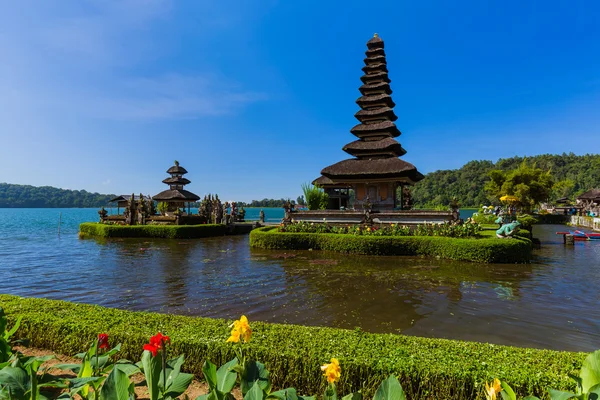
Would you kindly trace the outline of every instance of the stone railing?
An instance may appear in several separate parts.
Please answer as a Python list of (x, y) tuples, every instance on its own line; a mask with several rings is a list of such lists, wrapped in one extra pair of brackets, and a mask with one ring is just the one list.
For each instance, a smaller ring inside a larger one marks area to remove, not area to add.
[(383, 223), (387, 224), (414, 225), (429, 223), (435, 223), (437, 224), (454, 221), (456, 215), (449, 211), (415, 210), (380, 212), (376, 211), (372, 212), (367, 216), (364, 211), (348, 211), (326, 210), (316, 210), (312, 211), (302, 211), (290, 212), (289, 217), (295, 222), (306, 222), (319, 223), (326, 222), (330, 224), (347, 224), (351, 225), (369, 222), (377, 224)]
[(584, 227), (599, 231), (600, 231), (600, 218), (591, 217), (587, 216), (571, 216), (571, 224), (575, 226)]

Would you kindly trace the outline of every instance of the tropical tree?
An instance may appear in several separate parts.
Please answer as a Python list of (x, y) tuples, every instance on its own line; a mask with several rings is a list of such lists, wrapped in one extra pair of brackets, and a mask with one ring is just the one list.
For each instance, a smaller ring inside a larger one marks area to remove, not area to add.
[(552, 193), (552, 189), (554, 184), (554, 180), (549, 171), (545, 171), (540, 168), (536, 167), (535, 163), (530, 166), (525, 159), (516, 169), (507, 171), (497, 170), (493, 170), (489, 172), (490, 181), (485, 186), (485, 191), (496, 204), (502, 195), (511, 195), (518, 198), (518, 202), (525, 212), (529, 212), (538, 204), (549, 199)]

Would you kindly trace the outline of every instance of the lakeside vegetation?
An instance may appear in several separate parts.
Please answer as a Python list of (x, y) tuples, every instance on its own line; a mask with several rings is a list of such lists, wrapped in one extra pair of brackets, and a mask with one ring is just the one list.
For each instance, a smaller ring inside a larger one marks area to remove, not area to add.
[[(364, 331), (252, 322), (251, 341), (242, 319), (230, 326), (230, 321), (153, 313), (127, 311), (61, 301), (0, 295), (0, 302), (13, 323), (21, 318), (21, 327), (16, 331), (15, 339), (29, 339), (32, 346), (66, 354), (77, 354), (97, 340), (107, 340), (98, 333), (106, 333), (112, 342), (121, 344), (118, 357), (137, 361), (143, 350), (147, 365), (166, 347), (167, 340), (159, 347), (157, 331), (167, 335), (170, 354), (185, 354), (185, 362), (181, 364), (181, 371), (199, 376), (214, 369), (205, 360), (221, 365), (240, 355), (236, 338), (245, 337), (243, 353), (251, 360), (260, 360), (264, 378), (258, 381), (269, 381), (269, 389), (295, 387), (299, 393), (323, 393), (334, 380), (338, 394), (361, 391), (364, 397), (372, 396), (380, 385), (391, 375), (397, 376), (408, 399), (483, 399), (487, 382), (497, 377), (508, 383), (519, 396), (532, 395), (544, 396), (550, 388), (575, 391), (577, 385), (569, 379), (569, 374), (576, 374), (586, 357), (584, 353), (565, 352), (495, 345), (483, 343), (406, 336), (397, 334), (371, 334)], [(342, 370), (326, 370), (328, 380), (322, 377), (321, 364), (334, 357)], [(160, 370), (159, 365), (147, 369)]]
[(500, 159), (495, 163), (487, 160), (471, 161), (460, 168), (455, 170), (441, 170), (426, 174), (424, 179), (416, 184), (411, 191), (415, 207), (425, 208), (449, 204), (455, 196), (462, 208), (477, 207), (488, 204), (498, 199), (485, 191), (486, 184), (491, 180), (489, 173), (494, 170), (508, 171), (517, 169), (525, 159), (528, 164), (549, 172), (554, 181), (549, 200), (555, 200), (562, 197), (572, 198), (592, 188), (600, 187), (600, 176), (597, 172), (600, 168), (600, 155), (590, 154), (579, 156), (572, 153), (560, 155), (553, 155), (547, 154), (528, 157), (515, 157), (504, 159)]
[(224, 236), (228, 234), (244, 234), (249, 232), (252, 228), (251, 224), (231, 226), (227, 226), (220, 224), (184, 225), (129, 225), (107, 224), (87, 222), (80, 224), (79, 231), (80, 237), (118, 238), (131, 237), (163, 238), (172, 239), (190, 239), (219, 236)]

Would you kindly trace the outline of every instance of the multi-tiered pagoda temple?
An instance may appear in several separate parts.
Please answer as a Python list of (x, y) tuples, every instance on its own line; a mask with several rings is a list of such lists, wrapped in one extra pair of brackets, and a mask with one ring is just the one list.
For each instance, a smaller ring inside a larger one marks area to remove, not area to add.
[(181, 207), (188, 205), (188, 213), (189, 211), (189, 203), (200, 200), (199, 196), (184, 189), (184, 186), (192, 182), (183, 176), (189, 172), (186, 169), (180, 166), (178, 161), (175, 161), (175, 165), (169, 168), (166, 172), (172, 176), (161, 181), (169, 186), (169, 189), (162, 192), (152, 197), (153, 200), (160, 202), (164, 202), (168, 203), (169, 207), (168, 211), (174, 211)]
[(361, 78), (363, 84), (359, 89), (362, 95), (356, 102), (361, 109), (354, 115), (360, 123), (350, 130), (359, 139), (344, 146), (343, 150), (354, 157), (324, 168), (321, 172), (322, 176), (313, 182), (317, 186), (323, 187), (330, 197), (329, 209), (337, 209), (349, 206), (349, 190), (353, 189), (355, 193), (355, 207), (359, 207), (369, 202), (373, 210), (387, 210), (402, 209), (402, 199), (396, 196), (398, 186), (412, 185), (424, 178), (414, 165), (400, 159), (406, 152), (395, 138), (402, 134), (394, 123), (397, 119), (393, 109), (395, 105), (392, 98), (383, 40), (376, 35), (367, 42), (364, 74)]

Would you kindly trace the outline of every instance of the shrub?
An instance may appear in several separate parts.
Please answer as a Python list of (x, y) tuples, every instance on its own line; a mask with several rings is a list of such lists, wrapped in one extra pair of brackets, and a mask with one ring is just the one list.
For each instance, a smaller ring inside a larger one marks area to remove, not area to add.
[[(468, 399), (481, 398), (483, 382), (494, 377), (502, 377), (520, 394), (544, 394), (549, 387), (565, 390), (574, 390), (575, 386), (568, 378), (568, 373), (577, 372), (586, 354), (502, 346), (482, 343), (414, 337), (394, 334), (370, 334), (363, 331), (254, 322), (252, 342), (247, 345), (248, 356), (263, 362), (270, 370), (273, 385), (280, 388), (293, 386), (303, 393), (320, 393), (326, 388), (322, 377), (315, 373), (322, 361), (336, 356), (345, 371), (338, 386), (341, 392), (349, 392), (361, 389), (366, 396), (371, 395), (379, 384), (391, 374), (397, 375), (409, 399)], [(200, 375), (203, 362), (208, 359), (220, 366), (235, 356), (231, 346), (225, 341), (229, 335), (228, 322), (220, 319), (196, 318), (176, 315), (127, 311), (61, 301), (0, 295), (0, 302), (11, 318), (22, 317), (24, 321), (16, 335), (29, 338), (33, 346), (67, 354), (76, 354), (101, 332), (107, 332), (115, 342), (122, 342), (120, 357), (137, 360), (148, 337), (160, 330), (172, 338), (171, 350), (173, 354), (186, 353), (185, 371)]]
[(434, 236), (359, 236), (348, 234), (316, 233), (299, 233), (277, 232), (277, 227), (267, 227), (254, 230), (250, 233), (250, 246), (269, 249), (306, 250), (310, 249), (334, 251), (353, 254), (378, 255), (411, 256), (417, 255), (436, 256), (449, 259), (490, 263), (503, 263), (524, 262), (530, 259), (532, 248), (532, 242), (524, 236), (529, 232), (522, 230), (515, 238), (507, 239), (496, 239), (494, 231), (484, 231), (480, 233), (480, 238), (453, 238)]
[(110, 225), (98, 223), (82, 223), (80, 226), (80, 235), (106, 238), (113, 237), (142, 237), (187, 239), (194, 238), (199, 238), (224, 235), (228, 233), (226, 226), (218, 224), (192, 225), (135, 225), (131, 226), (125, 225)]

